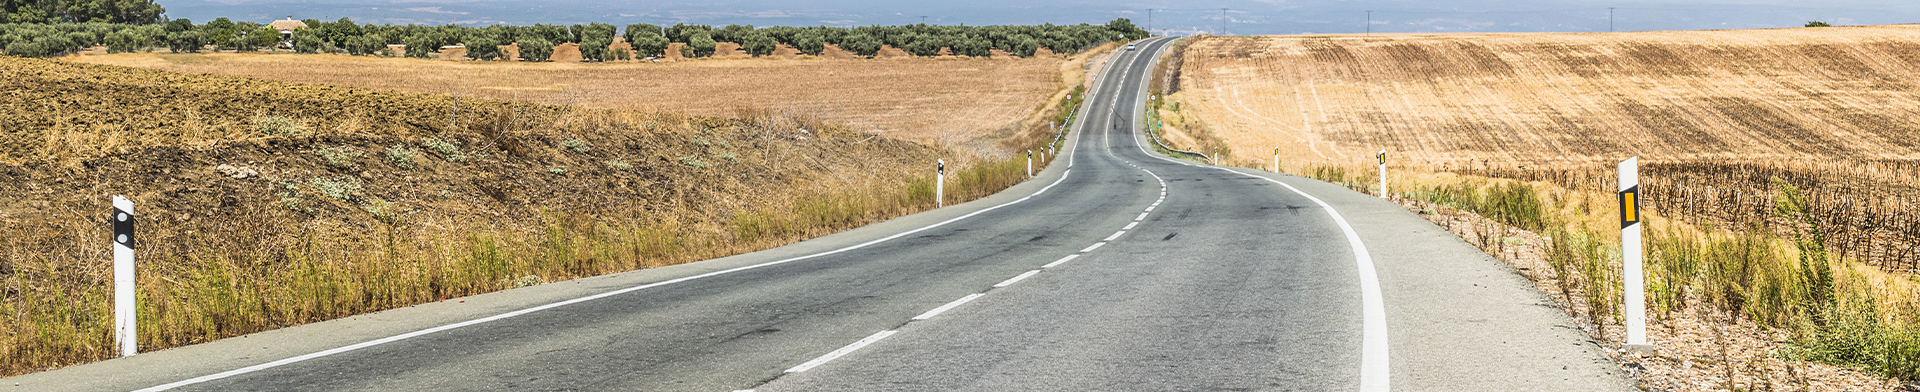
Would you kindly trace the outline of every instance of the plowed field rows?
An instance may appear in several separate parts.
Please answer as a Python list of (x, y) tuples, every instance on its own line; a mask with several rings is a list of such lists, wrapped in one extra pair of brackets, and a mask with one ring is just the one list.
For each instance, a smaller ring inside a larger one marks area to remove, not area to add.
[(218, 54), (183, 55), (122, 54), (70, 58), (69, 61), (130, 66), (178, 72), (251, 77), (271, 80), (397, 90), (608, 109), (627, 109), (729, 117), (744, 107), (807, 111), (825, 120), (892, 137), (928, 143), (953, 142), (1010, 130), (1061, 88), (1061, 57), (1017, 59), (786, 60), (764, 59), (727, 59), (654, 64), (638, 63), (544, 63), (464, 62), (324, 55)]
[(1182, 103), (1238, 154), (1230, 163), (1267, 168), (1276, 145), (1287, 167), (1365, 164), (1376, 150), (1390, 150), (1398, 167), (1550, 180), (1579, 188), (1610, 191), (1613, 163), (1635, 155), (1647, 163), (1648, 207), (1725, 225), (1744, 225), (1765, 221), (1772, 210), (1770, 177), (1781, 177), (1809, 191), (1843, 253), (1892, 270), (1914, 270), (1920, 228), (1898, 223), (1920, 220), (1920, 139), (1920, 71), (1920, 25), (1753, 30), (1566, 34), (1475, 34), (1235, 37), (1202, 39), (1185, 52), (1175, 101)]

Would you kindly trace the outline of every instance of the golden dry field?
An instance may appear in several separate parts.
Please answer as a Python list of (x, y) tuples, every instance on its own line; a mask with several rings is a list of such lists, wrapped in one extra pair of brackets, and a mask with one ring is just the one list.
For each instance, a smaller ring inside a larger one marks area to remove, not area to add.
[(1374, 151), (1389, 151), (1388, 196), (1511, 265), (1556, 300), (1580, 328), (1608, 348), (1621, 349), (1624, 322), (1615, 163), (1640, 156), (1640, 190), (1644, 196), (1648, 334), (1660, 353), (1652, 357), (1607, 350), (1647, 390), (1909, 390), (1920, 369), (1920, 213), (1920, 66), (1920, 25), (1884, 26), (1671, 32), (1202, 37), (1186, 40), (1157, 73), (1154, 88), (1172, 94), (1154, 110), (1174, 148), (1224, 152), (1226, 164), (1286, 171), (1377, 193)]
[(1836, 248), (1854, 258), (1894, 270), (1914, 270), (1920, 226), (1920, 92), (1920, 25), (1885, 26), (1677, 32), (1223, 37), (1199, 38), (1179, 59), (1176, 94), (1163, 112), (1176, 145), (1189, 133), (1215, 139), (1232, 151), (1231, 164), (1269, 168), (1275, 146), (1286, 168), (1366, 164), (1377, 150), (1386, 149), (1397, 167), (1548, 181), (1579, 189), (1611, 189), (1613, 163), (1637, 155), (1642, 161), (1648, 207), (1733, 228), (1772, 220), (1772, 176), (1806, 189)]
[(741, 108), (767, 108), (808, 111), (827, 121), (890, 137), (927, 143), (952, 145), (984, 135), (1008, 133), (1020, 121), (1030, 118), (1044, 101), (1066, 87), (1061, 65), (1070, 60), (1057, 57), (1018, 59), (750, 59), (712, 59), (651, 64), (630, 62), (588, 63), (543, 63), (456, 61), (323, 55), (256, 54), (206, 54), (184, 55), (142, 53), (70, 57), (68, 61), (129, 66), (179, 72), (249, 77), (303, 83), (385, 89), (609, 109), (625, 109), (716, 116), (732, 115)]
[[(947, 204), (980, 198), (1025, 179), (1024, 160), (992, 159), (878, 135), (819, 118), (817, 111), (744, 109), (723, 117), (587, 108), (270, 80), (0, 56), (0, 195), (0, 265), (0, 377), (113, 358), (109, 294), (109, 228), (100, 223), (110, 195), (124, 195), (136, 203), (140, 224), (138, 280), (142, 350), (161, 349), (465, 295), (756, 251), (921, 211), (936, 205), (930, 164), (941, 157), (954, 164), (945, 185)], [(1034, 117), (1058, 112), (1043, 95), (1024, 104)], [(1002, 142), (1044, 143), (1051, 134), (1014, 132)]]

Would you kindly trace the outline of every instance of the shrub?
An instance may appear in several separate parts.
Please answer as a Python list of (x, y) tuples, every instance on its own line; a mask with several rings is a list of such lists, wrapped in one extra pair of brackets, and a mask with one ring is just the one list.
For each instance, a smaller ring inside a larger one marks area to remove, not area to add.
[(1828, 23), (1820, 21), (1810, 21), (1805, 24), (1805, 27), (1831, 27)]
[(621, 171), (632, 171), (632, 165), (622, 160), (609, 160), (602, 163), (610, 168)]
[(466, 48), (466, 56), (475, 60), (488, 61), (496, 60), (500, 59), (499, 42), (491, 37), (483, 36), (475, 36), (467, 39), (465, 44)]
[(583, 154), (588, 153), (591, 149), (586, 142), (577, 138), (568, 138), (560, 142), (562, 146), (577, 153)]
[(669, 42), (665, 37), (657, 34), (640, 34), (636, 36), (636, 40), (629, 41), (634, 51), (636, 56), (645, 57), (662, 57)]
[(716, 49), (717, 44), (707, 32), (698, 32), (691, 37), (689, 43), (686, 47), (691, 48), (695, 57), (707, 57), (713, 55)]
[(271, 115), (266, 116), (256, 116), (253, 121), (256, 131), (269, 136), (292, 136), (303, 135), (309, 132), (304, 127), (292, 119), (283, 116)]
[(291, 211), (298, 212), (312, 212), (312, 209), (304, 206), (304, 200), (297, 196), (298, 188), (297, 183), (289, 182), (281, 183), (285, 190), (277, 194), (280, 199), (276, 204)]
[(322, 147), (315, 150), (315, 153), (322, 157), (328, 165), (339, 169), (352, 170), (358, 168), (355, 160), (363, 154), (350, 146), (337, 146), (335, 147)]
[(331, 198), (338, 200), (349, 200), (357, 196), (361, 193), (362, 187), (360, 181), (353, 177), (323, 178), (317, 177), (310, 180), (310, 184), (314, 189)]
[(519, 47), (519, 57), (526, 61), (533, 62), (541, 62), (548, 61), (552, 54), (553, 48), (553, 44), (546, 40), (536, 37), (523, 37), (516, 42)]
[(679, 158), (682, 163), (697, 168), (704, 169), (710, 167), (710, 164), (693, 156), (684, 156)]
[(397, 224), (401, 218), (407, 215), (407, 211), (397, 203), (390, 202), (379, 198), (373, 198), (366, 203), (368, 205), (361, 207), (379, 221), (390, 226)]
[(385, 156), (398, 167), (405, 169), (411, 169), (415, 167), (415, 163), (419, 150), (405, 147), (403, 144), (396, 144), (388, 149)]
[(556, 167), (548, 167), (547, 171), (552, 174), (564, 174), (567, 170), (563, 167), (554, 166)]
[(457, 139), (431, 137), (422, 139), (422, 145), (439, 154), (444, 158), (452, 162), (463, 162), (468, 158), (460, 149)]

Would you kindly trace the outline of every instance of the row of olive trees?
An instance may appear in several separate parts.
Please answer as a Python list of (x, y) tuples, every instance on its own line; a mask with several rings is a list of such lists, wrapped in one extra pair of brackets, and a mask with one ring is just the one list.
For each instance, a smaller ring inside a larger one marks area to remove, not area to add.
[[(863, 56), (873, 56), (886, 44), (919, 56), (931, 56), (948, 47), (956, 55), (985, 56), (998, 49), (1025, 58), (1043, 47), (1057, 53), (1074, 53), (1101, 42), (1144, 38), (1148, 34), (1124, 18), (1102, 25), (970, 26), (940, 26), (794, 27), (712, 26), (679, 24), (668, 27), (646, 24), (628, 25), (623, 33), (613, 25), (597, 23), (569, 25), (536, 24), (529, 26), (490, 25), (486, 27), (359, 24), (345, 17), (332, 22), (309, 19), (286, 40), (293, 52), (428, 57), (443, 46), (466, 45), (468, 57), (484, 60), (501, 59), (500, 45), (518, 44), (521, 58), (540, 62), (550, 57), (553, 44), (578, 43), (585, 61), (623, 60), (629, 56), (662, 57), (671, 43), (683, 43), (680, 55), (687, 57), (712, 56), (719, 42), (740, 43), (747, 52), (755, 56), (772, 54), (777, 45), (788, 45), (808, 55), (819, 55), (829, 43)], [(163, 48), (183, 53), (213, 50), (251, 51), (275, 48), (282, 43), (282, 34), (268, 25), (219, 18), (199, 25), (185, 19), (174, 19), (158, 25), (137, 25), (100, 23), (0, 24), (0, 49), (13, 56), (40, 57), (64, 55), (92, 46), (105, 45), (113, 52), (143, 51)], [(632, 46), (633, 52), (609, 50), (618, 33)], [(405, 53), (387, 53), (388, 45), (406, 45)]]
[(954, 55), (989, 56), (992, 50), (1000, 50), (1022, 57), (1031, 56), (1041, 47), (1057, 53), (1071, 54), (1102, 42), (1145, 38), (1149, 34), (1124, 17), (1102, 25), (947, 26), (921, 24), (904, 26), (872, 26), (849, 28), (827, 27), (794, 27), (782, 26), (758, 28), (748, 25), (729, 25), (717, 29), (707, 25), (678, 24), (668, 27), (646, 24), (628, 25), (624, 36), (641, 56), (659, 56), (670, 43), (683, 43), (681, 56), (700, 57), (713, 55), (717, 42), (739, 43), (747, 53), (757, 56), (771, 54), (777, 45), (784, 44), (810, 55), (819, 55), (829, 43), (862, 56), (873, 56), (884, 46), (890, 45), (917, 56), (934, 56), (947, 47)]

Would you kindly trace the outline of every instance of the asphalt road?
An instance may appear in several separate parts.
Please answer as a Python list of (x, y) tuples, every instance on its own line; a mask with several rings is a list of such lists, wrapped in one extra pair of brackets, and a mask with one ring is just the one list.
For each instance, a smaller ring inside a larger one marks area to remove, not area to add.
[(1630, 385), (1543, 295), (1496, 261), (1390, 203), (1307, 179), (1173, 161), (1148, 152), (1137, 128), (1146, 75), (1167, 39), (1157, 37), (1116, 55), (1095, 86), (1062, 161), (999, 195), (763, 252), (682, 265), (549, 284), (371, 314), (0, 380), (0, 390), (184, 390), (188, 391), (491, 390), (1355, 390), (1631, 390)]

